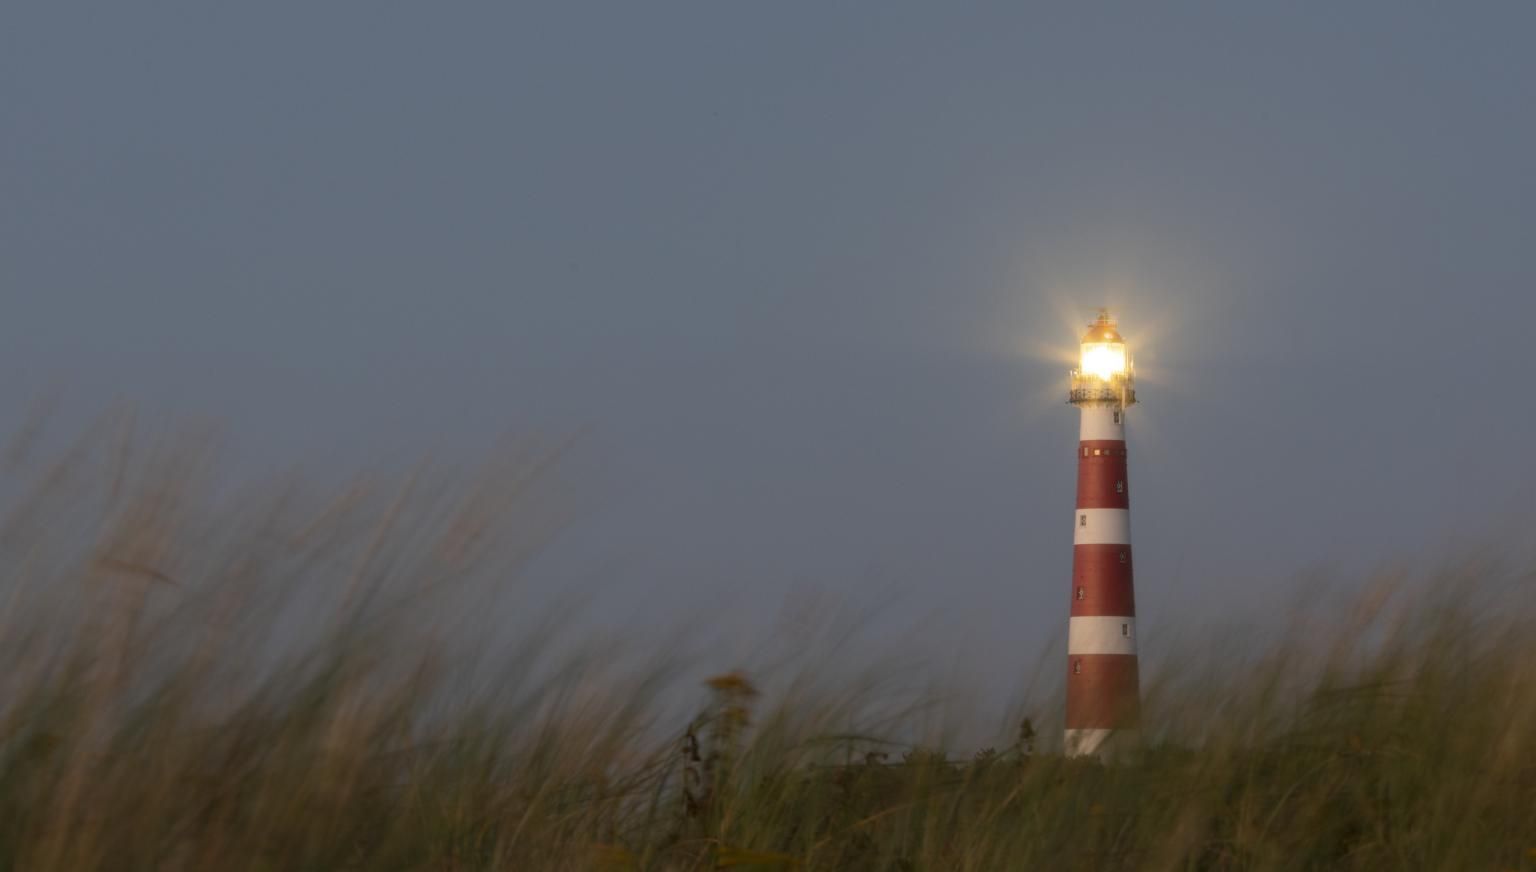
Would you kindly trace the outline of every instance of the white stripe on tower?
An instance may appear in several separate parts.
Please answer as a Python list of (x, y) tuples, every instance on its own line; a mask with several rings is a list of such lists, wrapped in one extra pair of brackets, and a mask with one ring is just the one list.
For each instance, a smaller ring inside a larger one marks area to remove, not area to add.
[(1096, 441), (1124, 441), (1124, 412), (1110, 407), (1096, 407), (1082, 406), (1081, 411), (1080, 440), (1085, 442)]
[(1077, 513), (1077, 521), (1074, 531), (1074, 545), (1123, 544), (1130, 545), (1129, 511), (1125, 509), (1087, 508), (1078, 508)]
[(1110, 729), (1074, 729), (1070, 728), (1065, 731), (1065, 749), (1068, 756), (1098, 756), (1113, 757), (1118, 756), (1117, 748), (1124, 747), (1128, 749), (1134, 745), (1136, 735)]
[(1069, 655), (1136, 655), (1135, 634), (1135, 618), (1127, 616), (1083, 616), (1069, 618)]

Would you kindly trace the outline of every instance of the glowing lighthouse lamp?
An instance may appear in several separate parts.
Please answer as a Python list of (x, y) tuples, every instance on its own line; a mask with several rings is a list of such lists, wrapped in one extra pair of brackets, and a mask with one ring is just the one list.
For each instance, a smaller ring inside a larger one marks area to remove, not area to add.
[(1080, 409), (1081, 425), (1078, 455), (1077, 506), (1074, 518), (1074, 552), (1066, 684), (1065, 751), (1070, 756), (1095, 756), (1108, 760), (1130, 756), (1139, 744), (1139, 688), (1129, 510), (1125, 411), (1136, 402), (1133, 364), (1110, 312), (1101, 309), (1082, 340), (1079, 368), (1072, 370), (1068, 402)]

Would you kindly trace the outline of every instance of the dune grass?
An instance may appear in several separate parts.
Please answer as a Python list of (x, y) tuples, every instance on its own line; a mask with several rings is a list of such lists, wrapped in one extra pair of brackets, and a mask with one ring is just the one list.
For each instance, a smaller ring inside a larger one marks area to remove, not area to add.
[(429, 466), (396, 480), (351, 480), (327, 492), (295, 480), (235, 489), (221, 480), (207, 440), (149, 435), (128, 416), (110, 416), (64, 454), (44, 460), (24, 437), (6, 451), (0, 575), (0, 867), (25, 870), (648, 869), (1010, 870), (1023, 869), (1536, 869), (1536, 625), (1518, 596), (1530, 572), (1470, 564), (1417, 585), (1375, 585), (1327, 617), (1301, 616), (1272, 640), (1148, 663), (1145, 754), (1136, 764), (1111, 766), (1061, 758), (1048, 696), (994, 748), (981, 751), (904, 745), (898, 705), (864, 685), (811, 693), (807, 683), (729, 671), (689, 690), (694, 714), (676, 715), (677, 673), (662, 656), (648, 660), (573, 641), (540, 615), (504, 627), (496, 645), (467, 645), (436, 629), (482, 618), (489, 634), (508, 606), (486, 607), (486, 588), (505, 590), (516, 613), (518, 568), (570, 517), (549, 477), (560, 448), (520, 447), (496, 463), (458, 472)]

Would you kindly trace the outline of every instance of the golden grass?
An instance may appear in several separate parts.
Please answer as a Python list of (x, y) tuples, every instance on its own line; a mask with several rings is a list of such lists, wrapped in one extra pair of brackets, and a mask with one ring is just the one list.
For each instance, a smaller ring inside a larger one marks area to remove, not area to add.
[[(770, 693), (741, 672), (722, 672), (698, 689), (698, 716), (676, 719), (658, 701), (674, 684), (663, 665), (620, 670), (560, 634), (559, 620), (515, 622), (493, 656), (476, 656), (435, 633), (438, 618), (463, 617), (463, 591), (515, 590), (518, 567), (570, 517), (550, 474), (560, 450), (528, 446), (465, 474), (424, 466), (401, 481), (354, 480), (325, 495), (292, 480), (234, 490), (218, 478), (208, 440), (146, 434), (130, 416), (110, 416), (56, 459), (37, 460), (34, 431), (7, 449), (6, 515), (1, 520), (0, 867), (16, 869), (750, 869), (988, 870), (1007, 869), (1536, 869), (1536, 636), (1519, 594), (1530, 573), (1470, 564), (1417, 585), (1371, 585), (1345, 608), (1299, 618), (1273, 641), (1192, 651), (1148, 665), (1146, 754), (1139, 764), (1111, 767), (1056, 757), (1047, 699), (1008, 745), (963, 756), (890, 742), (913, 731), (888, 715), (921, 700), (882, 701), (864, 685), (816, 696), (792, 679)], [(1486, 594), (1512, 578), (1517, 597)]]

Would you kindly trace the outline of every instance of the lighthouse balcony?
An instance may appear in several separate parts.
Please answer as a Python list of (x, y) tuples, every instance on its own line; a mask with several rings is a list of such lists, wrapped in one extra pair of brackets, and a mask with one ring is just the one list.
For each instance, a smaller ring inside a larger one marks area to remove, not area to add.
[(1085, 377), (1075, 374), (1070, 385), (1068, 402), (1075, 405), (1082, 404), (1114, 404), (1128, 406), (1136, 403), (1136, 394), (1129, 379), (1117, 379), (1113, 381), (1106, 381), (1093, 376)]

